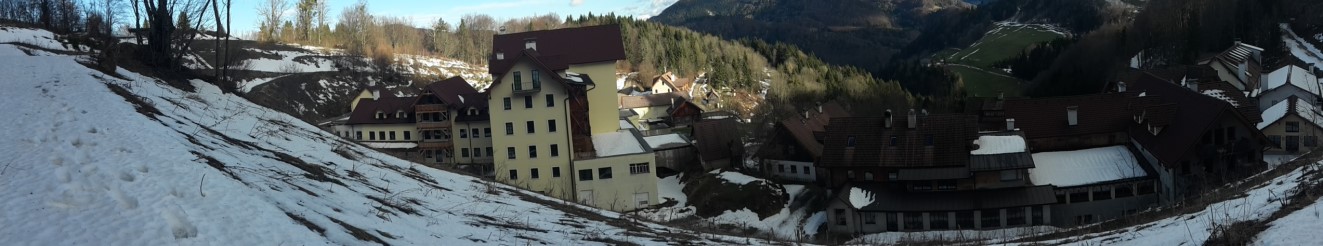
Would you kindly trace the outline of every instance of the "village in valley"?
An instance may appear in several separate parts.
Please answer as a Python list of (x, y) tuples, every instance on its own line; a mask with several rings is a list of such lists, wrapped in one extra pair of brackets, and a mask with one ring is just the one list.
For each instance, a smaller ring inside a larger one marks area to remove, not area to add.
[(650, 78), (651, 84), (626, 82), (627, 74), (615, 73), (615, 63), (625, 59), (616, 26), (594, 26), (496, 35), (489, 70), (495, 81), (480, 92), (459, 76), (429, 84), (417, 97), (394, 97), (368, 85), (357, 94), (347, 115), (321, 125), (337, 135), (438, 169), (459, 170), (551, 196), (613, 211), (651, 213), (676, 199), (660, 194), (686, 194), (657, 185), (665, 176), (729, 172), (770, 183), (808, 186), (823, 192), (803, 206), (821, 208), (791, 222), (793, 227), (824, 228), (826, 233), (853, 235), (887, 232), (994, 229), (1038, 226), (1071, 227), (1124, 218), (1147, 210), (1181, 203), (1210, 189), (1282, 163), (1317, 146), (1323, 123), (1314, 105), (1320, 102), (1318, 68), (1302, 63), (1264, 64), (1258, 47), (1240, 42), (1196, 65), (1146, 68), (1142, 54), (1131, 59), (1131, 70), (1100, 94), (1042, 98), (987, 97), (970, 101), (963, 112), (932, 113), (924, 109), (896, 108), (879, 115), (853, 114), (837, 101), (816, 102), (796, 117), (769, 123), (772, 133), (753, 139), (741, 114), (723, 109), (721, 93), (704, 86), (703, 78), (678, 78), (670, 73)]
[(232, 4), (230, 0), (0, 0), (0, 85), (13, 109), (0, 112), (8, 127), (0, 130), (0, 215), (0, 238), (17, 245), (1108, 245), (1318, 245), (1323, 224), (1323, 145), (1323, 17), (1306, 10), (1323, 4), (1301, 0), (937, 0), (741, 1), (657, 0), (632, 3), (523, 1), (436, 3), (303, 0)]

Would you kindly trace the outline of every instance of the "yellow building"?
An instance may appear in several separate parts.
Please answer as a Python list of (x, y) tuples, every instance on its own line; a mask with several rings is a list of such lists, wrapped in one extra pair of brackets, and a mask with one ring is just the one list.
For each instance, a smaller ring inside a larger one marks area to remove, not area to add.
[(609, 83), (594, 83), (594, 77), (606, 81), (615, 81), (615, 64), (625, 58), (618, 25), (609, 25), (500, 35), (495, 36), (489, 70), (495, 79), (488, 91), (489, 119), (494, 128), (491, 143), (497, 153), (493, 161), (497, 180), (567, 200), (579, 201), (592, 206), (620, 211), (631, 210), (658, 202), (652, 153), (636, 131), (620, 129), (616, 89)]

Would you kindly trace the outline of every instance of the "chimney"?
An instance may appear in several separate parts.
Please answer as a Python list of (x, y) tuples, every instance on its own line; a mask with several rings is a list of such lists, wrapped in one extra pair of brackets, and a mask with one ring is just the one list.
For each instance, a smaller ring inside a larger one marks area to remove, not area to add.
[(1015, 119), (1013, 118), (1007, 118), (1006, 121), (1006, 130), (1009, 131), (1013, 131), (1016, 129), (1015, 126)]
[(884, 113), (885, 120), (884, 124), (886, 129), (887, 128), (891, 128), (893, 123), (893, 114), (891, 110), (887, 109)]
[(816, 104), (816, 109), (818, 113), (822, 113), (823, 111), (822, 103), (820, 102)]
[(1068, 108), (1067, 106), (1068, 119), (1068, 123), (1070, 126), (1074, 126), (1078, 125), (1078, 106), (1069, 106)]
[(803, 114), (804, 119), (808, 119), (810, 118), (809, 115), (809, 111), (804, 111)]
[(1124, 82), (1118, 82), (1117, 85), (1117, 92), (1126, 92), (1126, 83)]
[(917, 119), (916, 112), (913, 108), (908, 111), (908, 128), (912, 129), (916, 128), (917, 123)]

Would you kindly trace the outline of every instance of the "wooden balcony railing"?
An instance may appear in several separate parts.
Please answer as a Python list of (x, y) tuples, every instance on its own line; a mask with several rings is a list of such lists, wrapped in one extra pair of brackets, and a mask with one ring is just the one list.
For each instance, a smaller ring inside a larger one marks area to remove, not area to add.
[(423, 104), (421, 105), (416, 105), (415, 107), (415, 111), (419, 113), (434, 112), (444, 112), (448, 110), (445, 107), (445, 105), (439, 104)]
[(428, 129), (449, 128), (452, 126), (452, 122), (447, 121), (433, 122), (421, 121), (416, 123), (416, 127), (419, 129)]

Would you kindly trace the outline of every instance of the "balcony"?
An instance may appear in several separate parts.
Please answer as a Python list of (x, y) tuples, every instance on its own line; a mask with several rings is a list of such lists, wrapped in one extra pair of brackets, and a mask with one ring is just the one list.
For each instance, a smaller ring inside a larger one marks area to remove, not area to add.
[(416, 127), (421, 130), (426, 129), (435, 129), (450, 128), (452, 125), (452, 123), (448, 121), (421, 121), (416, 123)]
[(419, 149), (450, 149), (453, 145), (452, 141), (446, 140), (425, 140), (418, 143)]
[(415, 111), (418, 113), (443, 112), (447, 111), (445, 105), (439, 104), (422, 104), (415, 106)]
[(541, 84), (534, 82), (521, 82), (517, 83), (512, 83), (513, 89), (514, 94), (526, 94), (539, 92), (541, 89)]

